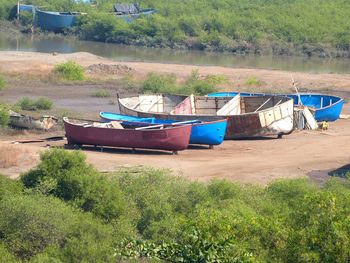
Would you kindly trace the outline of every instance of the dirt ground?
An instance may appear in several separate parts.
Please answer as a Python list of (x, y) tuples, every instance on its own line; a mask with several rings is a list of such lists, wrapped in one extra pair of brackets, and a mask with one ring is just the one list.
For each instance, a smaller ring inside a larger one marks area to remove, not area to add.
[[(129, 166), (147, 166), (171, 169), (175, 174), (187, 177), (194, 180), (207, 181), (214, 178), (224, 178), (245, 183), (264, 184), (279, 178), (294, 178), (308, 175), (320, 182), (327, 178), (327, 171), (335, 170), (350, 163), (350, 119), (342, 119), (330, 124), (329, 130), (323, 131), (298, 131), (279, 139), (249, 140), (235, 140), (227, 141), (211, 150), (204, 147), (193, 147), (176, 155), (163, 152), (145, 151), (138, 150), (135, 154), (128, 149), (115, 149), (105, 148), (103, 152), (88, 146), (83, 149), (87, 156), (88, 162), (94, 165), (98, 170), (106, 172)], [(0, 72), (14, 74), (40, 75), (49, 73), (55, 63), (72, 59), (87, 67), (91, 65), (100, 63), (114, 65), (121, 64), (128, 67), (138, 76), (143, 76), (150, 72), (157, 72), (174, 73), (180, 77), (185, 77), (190, 74), (193, 69), (198, 69), (201, 75), (212, 74), (222, 74), (227, 76), (237, 89), (249, 76), (255, 76), (266, 83), (259, 89), (263, 90), (273, 89), (277, 91), (290, 86), (291, 73), (300, 87), (307, 87), (309, 90), (340, 94), (348, 101), (350, 92), (350, 75), (338, 74), (318, 74), (300, 73), (271, 70), (244, 69), (152, 63), (132, 62), (120, 62), (97, 57), (88, 53), (60, 54), (56, 55), (26, 52), (0, 52)], [(110, 98), (104, 99), (91, 97), (91, 92), (102, 87), (98, 84), (84, 85), (49, 85), (44, 83), (26, 85), (17, 83), (12, 87), (4, 91), (0, 91), (1, 101), (12, 103), (24, 96), (48, 96), (54, 101), (57, 108), (69, 111), (73, 114), (98, 118), (98, 110), (114, 110), (115, 106)], [(0, 135), (0, 173), (15, 178), (21, 173), (26, 171), (38, 163), (40, 152), (52, 146), (63, 146), (66, 141), (30, 143), (26, 144), (13, 144), (14, 140), (44, 138), (57, 135), (65, 135), (62, 130), (46, 134), (34, 133), (21, 133), (17, 135)], [(342, 113), (350, 115), (350, 105), (346, 104)], [(117, 91), (119, 87), (110, 87)]]

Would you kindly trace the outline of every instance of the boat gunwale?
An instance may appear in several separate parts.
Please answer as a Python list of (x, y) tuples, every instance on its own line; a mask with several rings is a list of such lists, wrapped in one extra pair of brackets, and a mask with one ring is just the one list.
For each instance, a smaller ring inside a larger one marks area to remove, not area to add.
[(164, 125), (163, 129), (145, 129), (139, 130), (127, 128), (119, 129), (118, 128), (102, 127), (91, 126), (85, 127), (78, 124), (73, 123), (69, 121), (69, 119), (80, 121), (86, 121), (102, 123), (104, 122), (91, 120), (85, 119), (73, 118), (63, 117), (63, 122), (75, 126), (83, 128), (92, 128), (101, 129), (120, 130), (128, 131), (145, 132), (151, 132), (168, 130), (182, 128), (187, 125), (172, 125), (170, 124)]
[[(317, 96), (321, 96), (332, 97), (338, 99), (336, 102), (324, 107), (317, 108), (316, 110), (320, 110), (328, 108), (341, 102), (344, 102), (344, 98), (332, 95), (323, 94), (319, 93), (314, 93), (302, 92), (304, 93), (300, 93), (284, 94), (286, 95), (280, 94), (275, 95), (271, 94), (269, 94), (261, 93), (259, 96), (259, 93), (255, 93), (254, 95), (248, 97), (250, 97), (265, 96), (272, 96), (281, 97), (279, 96), (285, 97), (302, 95), (311, 96), (315, 95)], [(208, 95), (213, 94), (227, 93), (231, 93), (231, 92), (216, 92), (218, 93), (211, 93), (207, 95), (205, 96), (212, 97), (232, 97), (232, 98), (241, 93), (249, 94), (249, 92), (237, 92), (238, 93), (236, 95), (232, 96), (218, 96), (212, 95), (214, 96), (208, 96)], [(299, 106), (304, 106), (302, 105), (296, 105)], [(236, 92), (232, 92), (233, 93), (237, 93)]]
[[(247, 116), (266, 112), (271, 110), (275, 108), (275, 107), (279, 107), (287, 103), (294, 98), (290, 98), (286, 96), (277, 96), (265, 95), (269, 97), (286, 98), (287, 100), (280, 104), (276, 105), (273, 106), (266, 109), (260, 110), (255, 112), (251, 112), (239, 114), (224, 115), (202, 114), (194, 114), (190, 115), (186, 114), (173, 114), (162, 112), (163, 113), (157, 112), (144, 111), (140, 110), (132, 109), (128, 107), (119, 100), (133, 98), (139, 98), (135, 96), (133, 97), (117, 98), (118, 102), (119, 103), (123, 105), (123, 107), (124, 107), (135, 112), (147, 113), (152, 114), (160, 114), (172, 116), (190, 116), (209, 117), (224, 117), (224, 118), (232, 116)], [(259, 96), (249, 96), (252, 97), (261, 97)], [(293, 109), (294, 107), (294, 102), (293, 104)]]
[[(181, 126), (188, 125), (199, 126), (213, 124), (224, 122), (228, 122), (227, 121), (226, 117), (221, 119), (209, 121), (201, 121), (198, 123), (192, 123), (176, 124), (176, 120), (174, 123), (170, 124), (164, 124), (166, 125)], [(127, 122), (143, 123), (147, 123), (148, 122), (136, 121), (124, 121)], [(105, 113), (100, 111), (100, 117), (104, 118), (105, 117), (101, 116), (101, 113)], [(106, 112), (107, 113), (109, 113), (116, 114), (111, 112)], [(132, 117), (136, 117), (138, 116), (130, 116)], [(140, 118), (142, 118), (143, 117), (138, 117)], [(119, 114), (122, 115), (124, 114)], [(172, 116), (171, 114), (170, 116)], [(108, 119), (107, 117), (106, 119)]]

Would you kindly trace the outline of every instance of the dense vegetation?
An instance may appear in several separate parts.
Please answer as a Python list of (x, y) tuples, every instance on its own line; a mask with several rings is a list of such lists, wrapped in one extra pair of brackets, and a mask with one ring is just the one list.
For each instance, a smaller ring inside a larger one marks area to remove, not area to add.
[(19, 182), (0, 177), (0, 257), (8, 262), (113, 262), (135, 258), (156, 259), (172, 262), (348, 262), (350, 258), (350, 184), (348, 180), (333, 178), (322, 186), (315, 185), (306, 179), (278, 181), (266, 187), (243, 185), (217, 180), (207, 184), (188, 181), (182, 178), (170, 176), (167, 171), (127, 169), (108, 176), (100, 174), (92, 167), (85, 163), (85, 157), (81, 152), (55, 149), (43, 153), (38, 166), (22, 176)]
[[(156, 8), (158, 13), (150, 17), (143, 17), (130, 24), (110, 14), (115, 0), (105, 0), (95, 1), (96, 5), (83, 4), (78, 1), (68, 0), (28, 0), (28, 2), (48, 10), (83, 11), (89, 14), (81, 17), (77, 28), (72, 30), (83, 39), (138, 45), (164, 47), (236, 52), (240, 53), (255, 52), (253, 53), (272, 52), (278, 54), (291, 54), (296, 50), (307, 55), (316, 54), (328, 57), (333, 49), (338, 49), (338, 55), (343, 52), (348, 54), (350, 50), (350, 33), (349, 28), (350, 2), (342, 0), (327, 1), (319, 0), (275, 0), (271, 1), (263, 0), (201, 0), (178, 1), (144, 0), (138, 1), (142, 8)], [(17, 2), (12, 0), (0, 0), (0, 18), (8, 18), (10, 8)]]
[(30, 111), (43, 110), (48, 110), (52, 109), (53, 105), (53, 102), (49, 99), (45, 97), (41, 97), (35, 100), (28, 97), (24, 97), (17, 102), (15, 106), (19, 107), (19, 109), (24, 110)]

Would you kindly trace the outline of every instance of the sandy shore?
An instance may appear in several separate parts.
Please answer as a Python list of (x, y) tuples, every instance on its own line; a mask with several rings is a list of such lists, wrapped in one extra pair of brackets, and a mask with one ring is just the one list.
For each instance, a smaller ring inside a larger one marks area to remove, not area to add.
[[(206, 181), (215, 178), (224, 178), (238, 182), (264, 184), (279, 178), (293, 178), (307, 175), (315, 171), (322, 171), (316, 179), (324, 181), (327, 177), (327, 171), (335, 170), (350, 163), (350, 119), (333, 122), (327, 131), (306, 131), (296, 132), (279, 140), (249, 140), (227, 141), (212, 150), (201, 148), (195, 148), (182, 152), (177, 156), (167, 154), (144, 151), (140, 151), (134, 154), (129, 150), (113, 149), (102, 152), (89, 148), (83, 149), (87, 156), (88, 161), (101, 171), (112, 171), (122, 167), (139, 165), (173, 169), (175, 174), (184, 176), (194, 180)], [(74, 60), (86, 67), (97, 63), (125, 65), (133, 69), (133, 74), (141, 77), (151, 72), (173, 73), (182, 78), (188, 76), (192, 70), (197, 69), (201, 75), (214, 74), (226, 75), (232, 84), (232, 89), (243, 88), (243, 84), (246, 79), (253, 76), (264, 82), (259, 90), (291, 90), (291, 74), (298, 83), (299, 87), (314, 90), (341, 94), (349, 100), (350, 88), (350, 75), (340, 74), (320, 74), (300, 73), (272, 70), (248, 69), (170, 64), (135, 62), (122, 62), (110, 60), (87, 53), (61, 54), (56, 55), (30, 52), (0, 52), (0, 72), (15, 74), (38, 75), (49, 73), (55, 64), (63, 61)], [(93, 98), (90, 95), (92, 91), (101, 87), (97, 85), (53, 85), (46, 83), (40, 83), (36, 86), (17, 83), (13, 87), (0, 92), (1, 99), (12, 103), (24, 96), (46, 96), (53, 100), (56, 106), (97, 118), (99, 110), (114, 110), (114, 105), (109, 103), (107, 99)], [(15, 177), (37, 164), (39, 157), (39, 152), (47, 148), (47, 142), (40, 143), (13, 145), (11, 141), (18, 139), (41, 138), (46, 136), (30, 133), (25, 135), (0, 138), (0, 154), (5, 154), (2, 150), (10, 146), (16, 148), (18, 161), (14, 161), (15, 165), (5, 168), (0, 168), (0, 173)], [(344, 108), (344, 114), (350, 114), (350, 108), (347, 103)], [(66, 141), (60, 141), (49, 145), (62, 146)]]

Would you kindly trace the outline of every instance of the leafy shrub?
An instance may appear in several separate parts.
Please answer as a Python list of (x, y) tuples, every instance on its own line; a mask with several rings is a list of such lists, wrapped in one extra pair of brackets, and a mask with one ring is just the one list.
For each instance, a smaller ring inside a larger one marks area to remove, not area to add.
[(6, 86), (6, 82), (3, 76), (0, 75), (0, 91), (3, 90)]
[(85, 76), (85, 71), (83, 67), (77, 63), (73, 61), (69, 61), (67, 62), (58, 64), (54, 66), (53, 72), (59, 77), (65, 80), (75, 81), (79, 81), (84, 80)]
[(244, 83), (245, 85), (250, 86), (260, 86), (264, 84), (261, 80), (258, 79), (254, 76), (252, 76), (248, 78)]
[(111, 95), (110, 91), (106, 90), (99, 90), (93, 93), (92, 94), (93, 97), (104, 98), (111, 97)]
[(187, 94), (206, 95), (206, 94), (216, 92), (217, 90), (215, 86), (215, 82), (212, 74), (209, 78), (204, 79), (200, 79), (200, 76), (198, 70), (194, 70), (191, 74), (187, 79), (183, 88), (182, 89), (186, 95)]
[(10, 253), (6, 248), (4, 244), (3, 245), (1, 241), (0, 243), (0, 257), (2, 262), (10, 263), (14, 263), (18, 262), (15, 256)]
[(52, 109), (53, 103), (50, 99), (43, 97), (40, 98), (35, 101), (35, 105), (38, 110), (48, 110)]
[(0, 105), (0, 126), (4, 127), (8, 125), (10, 121), (10, 116), (8, 108), (4, 106)]
[[(112, 241), (110, 233), (111, 228), (104, 226), (87, 214), (84, 214), (72, 208), (55, 198), (38, 195), (23, 195), (19, 196), (9, 196), (1, 200), (0, 205), (0, 228), (1, 238), (10, 252), (18, 257), (22, 259), (28, 259), (42, 252), (51, 247), (51, 253), (55, 252), (55, 256), (63, 262), (79, 262), (93, 258), (97, 261), (110, 261), (112, 257), (112, 252), (111, 247)], [(81, 248), (85, 245), (85, 249)]]
[(112, 220), (120, 216), (125, 208), (125, 204), (120, 192), (118, 185), (105, 179), (102, 175), (98, 173), (89, 165), (85, 164), (85, 155), (79, 152), (67, 152), (61, 149), (52, 150), (44, 152), (41, 156), (41, 162), (38, 166), (22, 176), (21, 179), (25, 186), (43, 194), (52, 195), (75, 205), (85, 211), (91, 211), (91, 212), (107, 221)]
[(172, 93), (176, 92), (176, 78), (175, 74), (163, 74), (149, 73), (147, 77), (142, 86), (142, 92), (149, 93)]
[(1, 200), (6, 196), (12, 196), (21, 194), (23, 190), (22, 184), (20, 182), (7, 178), (4, 176), (0, 175), (0, 200)]
[(43, 97), (40, 98), (36, 100), (31, 99), (27, 97), (24, 97), (19, 101), (15, 104), (22, 110), (32, 111), (41, 110), (49, 110), (52, 108), (53, 104), (53, 103), (50, 99)]

